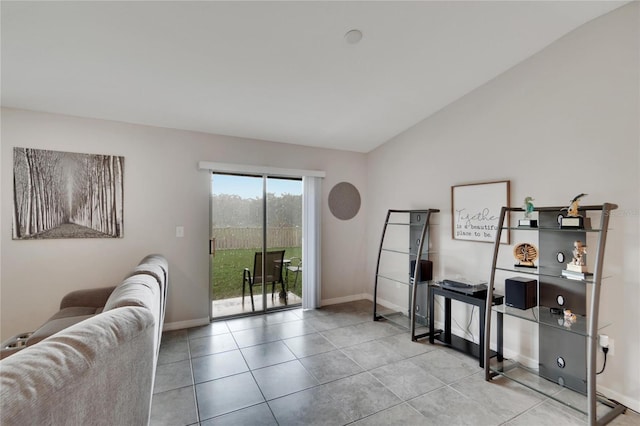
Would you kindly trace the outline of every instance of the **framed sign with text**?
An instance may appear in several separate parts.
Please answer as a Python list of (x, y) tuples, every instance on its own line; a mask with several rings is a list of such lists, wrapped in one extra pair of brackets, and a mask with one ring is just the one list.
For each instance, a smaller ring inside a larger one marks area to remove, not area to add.
[[(509, 205), (510, 180), (451, 186), (452, 214), (452, 239), (494, 243), (499, 226), (501, 207)], [(500, 243), (509, 244), (509, 233), (508, 229), (502, 232)], [(504, 225), (509, 226), (509, 217), (507, 217)]]

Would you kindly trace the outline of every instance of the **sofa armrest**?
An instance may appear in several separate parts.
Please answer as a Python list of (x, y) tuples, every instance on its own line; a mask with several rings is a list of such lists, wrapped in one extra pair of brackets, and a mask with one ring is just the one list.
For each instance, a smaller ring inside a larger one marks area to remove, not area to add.
[(35, 345), (24, 349), (0, 361), (0, 425), (148, 425), (153, 384), (155, 359), (154, 346), (154, 317), (148, 309), (139, 307), (123, 307), (95, 316), (68, 328)]
[(60, 309), (71, 307), (76, 307), (78, 306), (99, 308), (104, 306), (109, 297), (115, 288), (115, 286), (110, 287), (89, 289), (73, 291), (64, 296), (60, 303)]

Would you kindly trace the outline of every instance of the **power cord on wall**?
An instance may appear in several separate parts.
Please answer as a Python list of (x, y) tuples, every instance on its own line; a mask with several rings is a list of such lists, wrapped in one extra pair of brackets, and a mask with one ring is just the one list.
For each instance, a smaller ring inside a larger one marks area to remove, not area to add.
[(475, 312), (476, 307), (474, 306), (472, 306), (472, 310), (471, 312), (469, 321), (466, 328), (467, 333), (472, 336), (472, 340), (475, 344), (475, 340), (473, 334), (470, 329), (471, 325), (473, 321), (473, 317)]
[(607, 354), (609, 350), (608, 345), (609, 347), (609, 339), (607, 335), (599, 335), (599, 343), (601, 347), (604, 354), (604, 362), (602, 368), (599, 372), (596, 373), (596, 375), (603, 373), (606, 367), (607, 359)]
[[(452, 317), (453, 322), (457, 325), (457, 327), (471, 337), (472, 342), (475, 343), (475, 339), (473, 334), (470, 329), (473, 321), (474, 312), (476, 307), (472, 305), (472, 309), (469, 321), (466, 327), (464, 328)], [(440, 308), (443, 313), (445, 310), (441, 303), (438, 299), (434, 298), (434, 299), (436, 303)]]
[(607, 354), (609, 349), (608, 347), (602, 347), (602, 350), (604, 354), (604, 362), (602, 368), (599, 372), (595, 373), (598, 375), (604, 372), (604, 371), (606, 367), (607, 358)]

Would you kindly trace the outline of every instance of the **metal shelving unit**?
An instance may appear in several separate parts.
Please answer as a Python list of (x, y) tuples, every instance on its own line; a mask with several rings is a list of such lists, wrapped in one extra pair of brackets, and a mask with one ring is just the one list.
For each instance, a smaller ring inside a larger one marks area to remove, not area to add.
[[(509, 360), (500, 361), (495, 358), (485, 364), (485, 379), (489, 381), (498, 376), (506, 377), (576, 410), (586, 414), (590, 425), (605, 425), (626, 409), (620, 404), (598, 397), (596, 390), (596, 362), (598, 350), (598, 330), (609, 324), (599, 322), (600, 293), (603, 277), (603, 262), (610, 212), (618, 207), (613, 203), (580, 207), (579, 212), (587, 218), (599, 220), (598, 227), (591, 227), (588, 220), (584, 229), (561, 229), (559, 224), (562, 207), (535, 208), (539, 227), (513, 227), (501, 226), (496, 235), (490, 281), (487, 300), (492, 300), (497, 274), (522, 274), (537, 281), (537, 306), (526, 310), (503, 306), (487, 306), (487, 312), (496, 311), (505, 316), (536, 324), (538, 331), (538, 368), (531, 368)], [(518, 232), (518, 239), (537, 239), (539, 250), (539, 262), (535, 268), (522, 269), (515, 266), (507, 265), (499, 253), (504, 249), (500, 242), (502, 231)], [(574, 241), (586, 242), (589, 252), (587, 266), (592, 273), (584, 277), (565, 278), (562, 272), (570, 258)], [(570, 398), (564, 399), (560, 388), (567, 388), (587, 396), (586, 410)], [(488, 314), (485, 319), (486, 338), (484, 347), (485, 359), (489, 359), (492, 315)], [(522, 208), (502, 207), (499, 224), (504, 225), (508, 215), (523, 212)], [(555, 310), (570, 309), (576, 315), (569, 320)], [(598, 401), (606, 405), (606, 412), (598, 418)]]
[[(416, 335), (416, 322), (426, 326), (428, 321), (427, 302), (427, 287), (428, 281), (421, 279), (421, 265), (430, 258), (433, 252), (429, 250), (429, 239), (430, 221), (433, 214), (440, 211), (436, 209), (408, 210), (396, 210), (392, 209), (387, 212), (379, 248), (375, 277), (373, 321), (385, 319), (402, 325), (410, 329), (412, 341), (429, 334)], [(393, 308), (379, 309), (378, 300), (384, 300), (384, 304)]]

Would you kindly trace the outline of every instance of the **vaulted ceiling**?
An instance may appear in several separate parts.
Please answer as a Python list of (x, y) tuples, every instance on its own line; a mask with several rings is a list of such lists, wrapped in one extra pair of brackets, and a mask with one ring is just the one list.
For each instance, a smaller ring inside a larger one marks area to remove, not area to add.
[[(100, 2), (1, 2), (1, 77), (3, 106), (289, 143), (364, 152), (368, 152), (539, 51), (577, 27), (628, 2), (607, 1), (401, 1), (195, 2), (180, 1)], [(353, 28), (362, 32), (362, 40), (351, 45), (344, 35)]]

